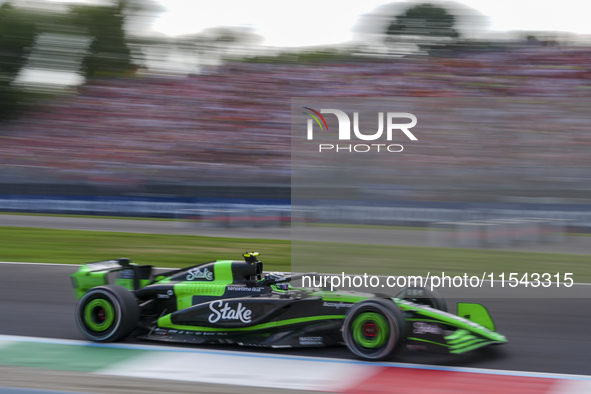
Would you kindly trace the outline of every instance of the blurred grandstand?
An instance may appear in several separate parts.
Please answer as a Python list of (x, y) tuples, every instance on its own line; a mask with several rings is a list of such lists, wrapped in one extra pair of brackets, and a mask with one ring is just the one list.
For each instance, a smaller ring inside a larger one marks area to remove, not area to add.
[[(76, 92), (44, 101), (15, 121), (0, 125), (0, 170), (1, 194), (60, 194), (141, 194), (194, 196), (210, 187), (230, 185), (230, 191), (238, 186), (267, 185), (284, 188), (275, 195), (289, 198), (290, 168), (290, 98), (295, 97), (390, 97), (395, 96), (436, 97), (477, 97), (506, 96), (578, 98), (591, 96), (591, 52), (582, 48), (531, 47), (526, 45), (498, 51), (458, 52), (446, 57), (410, 57), (395, 59), (348, 58), (337, 63), (329, 61), (311, 63), (234, 61), (226, 63), (213, 72), (187, 76), (148, 75), (125, 78), (94, 78)], [(591, 147), (591, 135), (583, 128), (559, 137), (562, 148), (545, 155), (539, 153), (556, 143), (556, 133), (524, 131), (518, 138), (529, 149), (513, 149), (505, 155), (483, 155), (483, 138), (475, 138), (473, 127), (440, 135), (439, 143), (451, 148), (429, 158), (408, 152), (406, 158), (421, 176), (412, 180), (400, 178), (398, 184), (406, 190), (405, 199), (422, 199), (419, 191), (430, 185), (437, 188), (437, 200), (459, 200), (473, 194), (479, 173), (470, 174), (466, 164), (495, 169), (486, 185), (499, 194), (529, 197), (586, 198), (591, 173), (586, 168)], [(484, 138), (489, 146), (502, 144), (503, 134), (489, 134)], [(522, 163), (518, 172), (510, 163)], [(568, 146), (578, 147), (574, 156)], [(445, 185), (437, 181), (446, 176)]]

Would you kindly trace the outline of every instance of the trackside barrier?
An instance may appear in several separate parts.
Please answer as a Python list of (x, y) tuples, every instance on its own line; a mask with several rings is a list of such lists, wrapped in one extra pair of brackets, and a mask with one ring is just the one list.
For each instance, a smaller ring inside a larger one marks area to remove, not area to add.
[[(591, 228), (591, 211), (550, 211), (519, 209), (489, 209), (485, 211), (473, 209), (454, 209), (432, 208), (423, 207), (419, 208), (340, 206), (315, 206), (305, 208), (310, 210), (314, 221), (323, 222), (375, 224), (396, 225), (421, 225), (428, 226), (432, 223), (456, 222), (488, 221), (493, 219), (527, 221), (535, 220), (542, 221), (551, 221), (551, 227), (569, 226), (584, 227)], [(523, 223), (521, 227), (528, 227)], [(293, 209), (299, 209), (295, 205)], [(527, 234), (522, 236), (527, 238)]]
[(477, 248), (491, 246), (498, 246), (529, 243), (556, 242), (561, 242), (565, 241), (566, 220), (553, 220), (537, 218), (521, 218), (517, 219), (494, 219), (479, 221), (453, 222), (439, 222), (431, 223), (429, 227), (429, 245), (435, 247), (473, 247)]
[(288, 204), (265, 205), (261, 204), (230, 204), (151, 201), (116, 200), (108, 201), (79, 200), (67, 199), (16, 199), (0, 198), (0, 210), (11, 212), (35, 212), (44, 213), (67, 214), (107, 215), (120, 216), (157, 217), (167, 217), (180, 219), (186, 212), (199, 209), (220, 210), (240, 210), (261, 209), (281, 211), (281, 216), (285, 217), (285, 212), (289, 212), (291, 208)]
[(430, 224), (429, 239), (429, 245), (435, 247), (448, 247), (452, 246), (469, 247), (480, 247), (496, 245), (505, 245), (509, 244), (508, 233), (506, 224), (483, 221), (475, 221), (471, 222), (438, 222)]
[(257, 227), (290, 226), (290, 210), (285, 208), (259, 207), (246, 207), (242, 208), (234, 207), (232, 208), (196, 209), (182, 210), (177, 214), (177, 218), (187, 226), (210, 227), (234, 228), (243, 227)]
[(564, 242), (566, 235), (566, 228), (569, 221), (568, 219), (557, 219), (535, 218), (527, 218), (526, 221), (536, 222), (539, 227), (538, 231), (538, 242)]
[[(562, 242), (567, 228), (574, 227), (587, 231), (591, 231), (591, 210), (579, 211), (558, 210), (554, 211), (503, 208), (482, 210), (472, 209), (451, 209), (423, 207), (402, 207), (339, 205), (311, 205), (249, 204), (237, 204), (201, 203), (148, 200), (144, 201), (116, 200), (103, 201), (66, 199), (0, 198), (0, 210), (5, 211), (68, 214), (77, 214), (176, 218), (186, 226), (186, 222), (198, 222), (191, 225), (240, 226), (275, 226), (288, 225), (292, 219), (297, 223), (331, 222), (335, 223), (428, 226), (435, 227), (434, 223), (463, 222), (488, 222), (499, 224), (494, 226), (488, 225), (484, 236), (484, 243), (504, 243), (503, 233), (513, 242)], [(196, 210), (202, 210), (205, 220), (197, 219)], [(467, 234), (462, 242), (477, 242)], [(475, 225), (468, 225), (473, 229)]]
[(177, 202), (137, 201), (127, 201), (123, 200), (109, 201), (72, 200), (68, 199), (0, 199), (0, 209), (4, 211), (52, 213), (61, 214), (80, 214), (103, 215), (138, 216), (151, 217), (174, 217), (176, 212), (180, 210), (194, 208), (204, 204), (197, 204)]

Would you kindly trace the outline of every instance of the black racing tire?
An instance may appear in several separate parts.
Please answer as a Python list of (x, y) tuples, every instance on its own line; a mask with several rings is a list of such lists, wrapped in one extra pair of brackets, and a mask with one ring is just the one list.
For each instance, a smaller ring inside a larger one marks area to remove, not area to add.
[(439, 310), (446, 312), (448, 311), (446, 301), (440, 294), (436, 289), (430, 290), (424, 287), (412, 286), (404, 289), (395, 295), (395, 299), (396, 298), (412, 302), (417, 304), (426, 305)]
[(119, 341), (129, 336), (136, 327), (139, 320), (139, 309), (137, 300), (133, 294), (124, 287), (115, 285), (107, 285), (93, 288), (90, 290), (81, 298), (76, 306), (76, 322), (79, 329), (84, 336), (90, 340), (98, 342), (112, 342)]
[(384, 299), (373, 299), (360, 302), (349, 311), (343, 325), (343, 340), (352, 353), (365, 360), (372, 361), (377, 361), (391, 359), (400, 348), (405, 339), (405, 322), (403, 314), (393, 301)]

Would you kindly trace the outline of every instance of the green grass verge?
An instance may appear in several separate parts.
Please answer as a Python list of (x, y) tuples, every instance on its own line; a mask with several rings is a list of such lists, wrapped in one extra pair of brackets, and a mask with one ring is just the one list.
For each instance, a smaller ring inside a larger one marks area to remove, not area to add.
[(240, 259), (243, 252), (255, 250), (261, 252), (272, 270), (289, 266), (291, 249), (289, 241), (203, 237), (193, 236), (104, 232), (26, 228), (0, 227), (0, 260), (51, 263), (77, 264), (121, 257), (127, 257), (140, 264), (150, 264), (161, 267), (181, 267), (219, 259)]
[(433, 275), (441, 275), (443, 271), (447, 275), (461, 275), (465, 274), (481, 276), (485, 271), (488, 275), (492, 272), (496, 275), (506, 272), (506, 277), (511, 273), (558, 273), (571, 272), (575, 282), (591, 282), (591, 266), (588, 255), (543, 253), (521, 252), (474, 249), (416, 247), (371, 245), (298, 242), (292, 242), (293, 254), (293, 270), (299, 272), (313, 271), (328, 273), (387, 275), (417, 275), (426, 276), (429, 271)]
[[(387, 275), (425, 275), (429, 272), (440, 275), (442, 270), (449, 275), (475, 274), (481, 276), (483, 272), (508, 273), (541, 273), (572, 272), (575, 282), (591, 282), (591, 265), (587, 255), (516, 252), (472, 249), (434, 248), (327, 243), (323, 242), (296, 242), (272, 240), (225, 238), (176, 235), (142, 234), (25, 228), (0, 227), (0, 260), (11, 261), (76, 264), (120, 257), (127, 257), (140, 264), (150, 264), (161, 267), (181, 267), (219, 259), (241, 259), (242, 252), (255, 250), (259, 252), (267, 270), (294, 271), (312, 271), (328, 273)], [(292, 246), (295, 259), (292, 267)]]

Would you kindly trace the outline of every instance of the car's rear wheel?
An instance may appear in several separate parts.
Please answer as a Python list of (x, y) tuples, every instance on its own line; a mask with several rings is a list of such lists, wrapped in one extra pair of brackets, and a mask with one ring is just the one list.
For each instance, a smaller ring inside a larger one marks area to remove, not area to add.
[(378, 361), (391, 358), (398, 350), (404, 339), (404, 318), (402, 313), (394, 303), (388, 300), (377, 299), (362, 302), (353, 307), (349, 312), (343, 325), (343, 338), (345, 343), (354, 354), (366, 360)]
[(135, 329), (139, 319), (139, 309), (136, 298), (128, 290), (123, 287), (114, 285), (107, 285), (94, 288), (90, 290), (81, 298), (76, 307), (76, 322), (81, 332), (90, 340), (100, 342), (110, 342), (122, 340), (126, 337)]
[(395, 298), (397, 298), (416, 303), (417, 304), (426, 305), (431, 307), (442, 311), (447, 312), (447, 307), (445, 299), (441, 296), (437, 290), (430, 290), (424, 287), (413, 287), (415, 286), (405, 288), (395, 295)]

